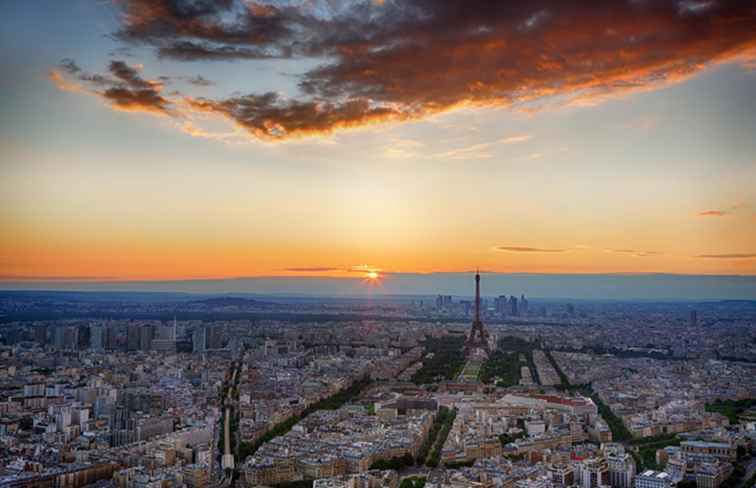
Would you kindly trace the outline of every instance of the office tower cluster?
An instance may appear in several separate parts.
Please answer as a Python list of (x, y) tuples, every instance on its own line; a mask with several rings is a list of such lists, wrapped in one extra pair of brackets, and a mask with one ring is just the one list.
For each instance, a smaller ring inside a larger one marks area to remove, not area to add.
[(527, 316), (529, 312), (529, 302), (523, 293), (519, 298), (515, 296), (500, 295), (491, 301), (487, 301), (484, 297), (477, 297), (474, 301), (466, 300), (459, 300), (455, 302), (451, 295), (443, 295), (439, 294), (435, 300), (435, 311), (443, 313), (460, 314), (466, 316), (474, 314), (477, 306), (479, 316), (495, 317), (518, 316)]
[(438, 295), (436, 299), (436, 308), (439, 310), (445, 309), (450, 307), (453, 303), (452, 296), (450, 295)]
[(204, 352), (208, 350), (215, 350), (223, 348), (223, 336), (224, 338), (223, 328), (219, 326), (207, 326), (203, 325), (195, 329), (192, 335), (192, 344), (193, 352)]
[[(114, 321), (94, 322), (83, 324), (60, 324), (52, 326), (43, 325), (34, 327), (32, 339), (39, 347), (62, 351), (74, 352), (79, 351), (125, 351), (130, 352), (145, 351), (157, 351), (176, 352), (180, 341), (177, 337), (177, 326), (175, 320), (171, 323), (165, 325), (158, 321), (141, 322), (137, 321)], [(219, 341), (215, 338), (213, 344)]]
[(495, 311), (498, 316), (514, 316), (527, 315), (529, 310), (529, 302), (523, 293), (519, 299), (513, 295), (509, 297), (505, 295), (501, 295), (495, 299)]

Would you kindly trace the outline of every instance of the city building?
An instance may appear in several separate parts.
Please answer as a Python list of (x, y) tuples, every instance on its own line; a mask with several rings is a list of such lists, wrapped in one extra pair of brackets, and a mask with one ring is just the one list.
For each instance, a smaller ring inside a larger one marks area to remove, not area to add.
[(635, 481), (634, 488), (670, 488), (672, 482), (671, 477), (668, 473), (651, 470), (647, 470), (635, 476)]

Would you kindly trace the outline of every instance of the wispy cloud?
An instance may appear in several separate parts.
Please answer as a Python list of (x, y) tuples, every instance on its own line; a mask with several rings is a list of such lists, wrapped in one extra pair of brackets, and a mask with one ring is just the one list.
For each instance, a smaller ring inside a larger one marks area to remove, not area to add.
[(59, 276), (51, 275), (45, 276), (25, 275), (0, 274), (0, 281), (90, 281), (113, 280), (119, 279), (118, 277), (110, 276), (92, 276), (64, 275)]
[(698, 216), (707, 217), (721, 217), (729, 214), (729, 212), (724, 210), (707, 210), (698, 213)]
[(696, 256), (697, 258), (716, 259), (751, 259), (756, 258), (756, 253), (735, 253), (731, 254), (704, 254)]
[(533, 138), (531, 134), (518, 134), (520, 135), (515, 135), (503, 138), (499, 142), (503, 144), (514, 144), (528, 141)]
[(185, 81), (193, 85), (198, 86), (206, 87), (210, 86), (214, 86), (216, 83), (213, 81), (207, 79), (200, 75), (196, 75), (198, 76), (186, 78)]
[(67, 79), (60, 71), (56, 70), (51, 70), (48, 74), (48, 78), (59, 90), (64, 91), (75, 93), (84, 91), (84, 87), (79, 83)]
[(740, 209), (748, 206), (743, 203), (738, 203), (740, 204), (733, 205), (724, 209), (713, 209), (702, 211), (697, 214), (700, 217), (722, 217), (734, 214)]
[(286, 268), (285, 271), (292, 272), (300, 272), (304, 273), (315, 272), (329, 272), (342, 271), (342, 268), (332, 267), (293, 267), (291, 268)]
[(185, 120), (181, 122), (175, 122), (175, 126), (184, 133), (193, 137), (212, 140), (231, 145), (250, 144), (255, 141), (247, 137), (246, 134), (237, 128), (227, 131), (212, 131), (198, 126), (190, 120)]
[(382, 272), (381, 268), (372, 265), (362, 264), (363, 265), (341, 266), (315, 266), (293, 267), (285, 268), (284, 271), (298, 273), (336, 272), (341, 273), (360, 273), (362, 274), (370, 272)]
[(496, 250), (505, 252), (526, 253), (558, 253), (567, 252), (569, 249), (547, 248), (528, 247), (522, 246), (497, 246)]
[(392, 145), (397, 147), (414, 149), (419, 148), (423, 148), (426, 144), (418, 140), (405, 138), (396, 138), (391, 141)]
[(468, 146), (453, 149), (432, 155), (432, 158), (450, 159), (455, 160), (478, 159), (488, 159), (493, 157), (493, 153), (491, 151), (491, 143), (479, 143)]
[(656, 128), (658, 124), (658, 120), (654, 117), (650, 116), (642, 116), (631, 121), (625, 124), (623, 128), (638, 130), (647, 132), (652, 130)]
[(502, 139), (497, 140), (490, 142), (481, 142), (460, 147), (453, 148), (443, 151), (430, 153), (418, 151), (425, 146), (418, 141), (412, 140), (396, 139), (384, 150), (384, 154), (388, 157), (399, 158), (409, 158), (442, 159), (459, 160), (482, 159), (489, 159), (494, 157), (494, 151), (497, 145), (506, 145), (520, 143), (532, 139), (532, 135), (528, 134), (518, 134)]
[(357, 265), (346, 268), (344, 271), (349, 272), (359, 273), (374, 272), (381, 272), (382, 270), (381, 268), (371, 265), (363, 264), (361, 265)]
[(634, 257), (641, 257), (658, 256), (663, 255), (663, 253), (655, 251), (640, 250), (632, 249), (608, 249), (605, 251), (618, 254), (626, 254), (631, 255)]
[(426, 145), (418, 140), (402, 138), (395, 138), (390, 141), (390, 145), (384, 148), (384, 155), (389, 158), (403, 159), (412, 158), (420, 158), (425, 156), (419, 151)]

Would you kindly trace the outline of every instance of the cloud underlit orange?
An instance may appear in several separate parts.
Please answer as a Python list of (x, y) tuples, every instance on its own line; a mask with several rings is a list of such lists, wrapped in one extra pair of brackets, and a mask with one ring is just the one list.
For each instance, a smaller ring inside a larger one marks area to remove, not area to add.
[(137, 69), (121, 61), (115, 60), (110, 63), (107, 75), (97, 74), (93, 75), (85, 72), (72, 60), (64, 59), (58, 68), (50, 72), (49, 77), (59, 88), (66, 91), (85, 92), (99, 96), (108, 102), (114, 109), (129, 112), (144, 112), (159, 115), (172, 115), (171, 108), (172, 103), (161, 94), (163, 87), (162, 82), (143, 79)]
[[(299, 75), (299, 95), (288, 98), (272, 92), (243, 94), (217, 99), (184, 94), (163, 95), (158, 84), (140, 85), (142, 78), (120, 77), (110, 64), (115, 85), (95, 92), (117, 109), (143, 111), (181, 117), (178, 106), (223, 117), (258, 139), (277, 140), (322, 134), (371, 124), (415, 120), (460, 107), (511, 107), (532, 111), (551, 104), (584, 105), (685, 80), (714, 63), (729, 62), (752, 63), (756, 49), (756, 13), (751, 2), (720, 0), (715, 2), (610, 0), (602, 2), (539, 0), (531, 2), (490, 2), (482, 0), (399, 0), (392, 2), (307, 2), (298, 7), (274, 2), (159, 0), (124, 0), (117, 4), (123, 11), (122, 24), (115, 37), (127, 44), (152, 46), (160, 57), (186, 62), (201, 60), (253, 62), (258, 59), (301, 58), (326, 59), (325, 63)], [(68, 71), (66, 80), (59, 72), (51, 77), (58, 86), (67, 90), (76, 81), (95, 86), (108, 77)]]

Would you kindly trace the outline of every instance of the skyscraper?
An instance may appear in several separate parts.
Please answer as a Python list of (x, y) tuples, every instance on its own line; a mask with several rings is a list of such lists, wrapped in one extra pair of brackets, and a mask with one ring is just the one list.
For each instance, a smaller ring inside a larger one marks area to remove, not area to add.
[(497, 315), (503, 316), (507, 314), (507, 309), (508, 299), (506, 295), (501, 295), (495, 299), (495, 305)]
[(61, 326), (58, 326), (53, 329), (53, 344), (55, 348), (61, 350), (65, 348), (65, 327)]
[(447, 308), (452, 305), (452, 296), (448, 295), (438, 295), (436, 299), (436, 308), (440, 310), (446, 308)]
[(223, 346), (223, 327), (215, 325), (206, 328), (206, 347), (209, 349), (221, 349)]
[(91, 326), (90, 329), (90, 348), (94, 351), (101, 351), (105, 349), (105, 328), (101, 326)]
[(91, 333), (89, 325), (83, 325), (78, 327), (77, 332), (78, 330), (78, 350), (85, 350), (90, 347)]
[(34, 328), (34, 335), (35, 341), (42, 347), (47, 346), (47, 341), (48, 327), (44, 325), (42, 326), (38, 326)]
[(129, 324), (127, 328), (127, 351), (135, 351), (139, 350), (140, 344), (140, 325), (136, 324)]
[(139, 336), (140, 338), (140, 345), (139, 349), (143, 351), (148, 351), (152, 349), (152, 344), (154, 329), (151, 325), (146, 325), (141, 328)]
[(193, 346), (193, 352), (197, 353), (201, 353), (205, 351), (207, 347), (206, 336), (206, 327), (202, 326), (194, 330), (192, 338)]
[(173, 324), (167, 325), (163, 325), (157, 326), (153, 332), (152, 346), (152, 350), (165, 352), (168, 353), (175, 353), (177, 348), (176, 343), (176, 322), (174, 318)]
[(117, 336), (116, 332), (113, 328), (108, 326), (104, 326), (102, 331), (103, 339), (103, 348), (106, 350), (113, 350), (117, 349)]
[(59, 326), (54, 328), (54, 347), (61, 350), (76, 350), (78, 346), (78, 327), (72, 326)]

